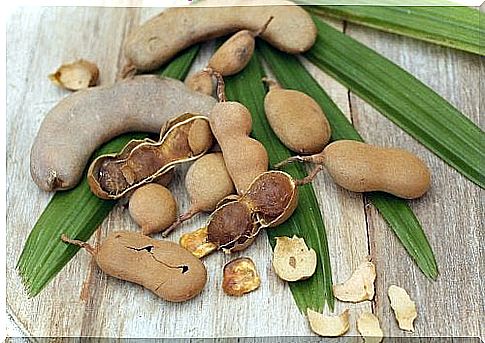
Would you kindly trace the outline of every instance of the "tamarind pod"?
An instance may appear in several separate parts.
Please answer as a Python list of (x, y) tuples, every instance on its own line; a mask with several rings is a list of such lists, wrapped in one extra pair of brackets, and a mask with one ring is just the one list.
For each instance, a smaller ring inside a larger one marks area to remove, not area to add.
[(79, 182), (89, 158), (98, 146), (123, 133), (136, 131), (147, 132), (159, 132), (164, 123), (172, 117), (187, 112), (207, 115), (215, 104), (214, 98), (190, 90), (181, 81), (153, 76), (136, 76), (108, 86), (94, 87), (71, 94), (62, 100), (46, 115), (34, 140), (30, 156), (30, 169), (33, 180), (42, 190), (53, 191), (72, 188)]

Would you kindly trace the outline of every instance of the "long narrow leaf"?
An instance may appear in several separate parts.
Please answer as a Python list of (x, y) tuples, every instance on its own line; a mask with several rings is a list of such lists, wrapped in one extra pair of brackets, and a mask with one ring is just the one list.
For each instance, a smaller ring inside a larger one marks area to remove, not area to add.
[(485, 135), (476, 125), (435, 92), (406, 71), (384, 57), (314, 17), (318, 30), (317, 42), (305, 56), (316, 65), (370, 104), (413, 137), (470, 180), (483, 188), (485, 184), (485, 165), (482, 161), (485, 144)]
[[(274, 248), (275, 242), (275, 237), (296, 235), (303, 238), (307, 244), (317, 252), (318, 258), (317, 272), (308, 280), (290, 283), (289, 285), (298, 308), (304, 313), (308, 307), (317, 311), (322, 311), (326, 301), (330, 308), (333, 309), (334, 303), (332, 288), (331, 267), (325, 229), (317, 200), (311, 185), (299, 186), (299, 203), (298, 207), (290, 219), (280, 226), (266, 230), (271, 244)], [(266, 92), (261, 80), (264, 75), (257, 56), (254, 56), (247, 67), (241, 73), (226, 79), (226, 93), (229, 98), (240, 102), (246, 106), (252, 114), (253, 122), (253, 128), (252, 135), (264, 145), (268, 152), (272, 165), (290, 156), (290, 152), (281, 144), (269, 125), (264, 114), (263, 102)], [(296, 178), (303, 178), (306, 174), (302, 166), (292, 165), (285, 170)]]
[[(361, 137), (337, 106), (303, 66), (296, 57), (286, 55), (264, 43), (260, 43), (258, 48), (283, 87), (302, 91), (316, 100), (324, 111), (331, 125), (333, 140), (348, 139), (362, 141)], [(416, 261), (418, 266), (426, 276), (433, 279), (437, 277), (438, 271), (434, 255), (421, 226), (416, 217), (405, 201), (383, 193), (370, 193), (369, 197), (373, 204), (380, 212), (412, 258)]]
[[(58, 192), (54, 195), (36, 223), (27, 240), (18, 262), (17, 266), (23, 282), (30, 296), (35, 296), (48, 284), (79, 250), (76, 246), (64, 244), (59, 238), (62, 233), (66, 234), (73, 238), (85, 241), (89, 239), (93, 233), (112, 209), (116, 202), (103, 200), (95, 196), (91, 192), (85, 177), (73, 190)], [(185, 77), (200, 47), (194, 46), (183, 53), (161, 71), (161, 75), (180, 79)], [(129, 140), (142, 138), (148, 136), (144, 134), (137, 134), (133, 133), (121, 136), (106, 144), (96, 152), (95, 156), (120, 151)]]
[(484, 41), (479, 38), (485, 36), (485, 26), (482, 22), (485, 18), (478, 10), (466, 7), (452, 7), (394, 6), (310, 6), (306, 8), (316, 14), (329, 16), (385, 31), (394, 33), (469, 52), (483, 55), (485, 51)]

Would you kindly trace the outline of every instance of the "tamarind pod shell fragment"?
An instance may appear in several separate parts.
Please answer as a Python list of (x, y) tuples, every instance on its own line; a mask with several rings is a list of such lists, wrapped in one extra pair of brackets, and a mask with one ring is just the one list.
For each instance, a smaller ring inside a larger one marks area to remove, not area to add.
[(266, 30), (262, 33), (261, 37), (280, 50), (292, 54), (297, 54), (307, 51), (314, 44), (316, 37), (316, 26), (308, 13), (290, 1), (279, 1), (279, 6), (261, 6), (261, 1), (255, 1), (231, 0), (222, 2), (209, 0), (199, 2), (197, 7), (193, 6), (167, 9), (134, 30), (129, 36), (124, 48), (125, 55), (135, 66), (139, 71), (147, 71), (156, 69), (168, 61), (179, 52), (192, 45), (241, 30), (258, 31), (272, 15), (274, 18)]
[(46, 115), (34, 140), (30, 156), (30, 169), (33, 180), (42, 190), (49, 191), (69, 189), (77, 185), (81, 178), (85, 167), (94, 150), (102, 144), (121, 134), (129, 132), (150, 132), (157, 133), (166, 121), (172, 117), (186, 112), (208, 114), (217, 101), (213, 98), (190, 90), (180, 81), (168, 78), (144, 75), (120, 81), (110, 86), (95, 87), (72, 93), (62, 100)]

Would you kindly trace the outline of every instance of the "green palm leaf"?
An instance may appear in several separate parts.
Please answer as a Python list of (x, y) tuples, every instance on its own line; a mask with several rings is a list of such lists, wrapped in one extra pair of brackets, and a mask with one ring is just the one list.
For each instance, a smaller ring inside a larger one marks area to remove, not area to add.
[(404, 6), (310, 6), (306, 8), (315, 14), (328, 16), (385, 31), (399, 34), (441, 45), (481, 55), (485, 54), (485, 42), (479, 38), (485, 36), (485, 22), (483, 16), (479, 11), (466, 7), (456, 7), (450, 6), (446, 7)]

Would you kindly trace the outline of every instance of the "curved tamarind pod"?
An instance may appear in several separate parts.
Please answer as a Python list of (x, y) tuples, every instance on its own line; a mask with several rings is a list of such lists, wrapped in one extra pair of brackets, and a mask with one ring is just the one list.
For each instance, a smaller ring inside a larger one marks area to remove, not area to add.
[(147, 132), (159, 132), (164, 123), (174, 116), (188, 112), (207, 115), (216, 102), (214, 98), (190, 90), (181, 81), (153, 76), (138, 76), (115, 83), (110, 86), (95, 87), (73, 93), (60, 101), (45, 117), (32, 145), (30, 157), (30, 167), (32, 178), (41, 189), (48, 191), (69, 189), (77, 185), (88, 161), (94, 150), (102, 144), (123, 133), (136, 131)]
[(307, 51), (315, 42), (317, 30), (313, 20), (307, 12), (290, 1), (279, 1), (279, 6), (261, 6), (261, 1), (233, 0), (224, 1), (223, 6), (217, 1), (208, 0), (197, 3), (203, 8), (193, 6), (167, 9), (134, 30), (129, 36), (124, 48), (125, 55), (139, 71), (147, 71), (156, 69), (168, 61), (179, 52), (194, 44), (245, 29), (252, 31), (256, 31), (261, 28), (270, 17), (274, 17), (273, 21), (261, 37), (280, 50), (288, 53), (295, 54)]

